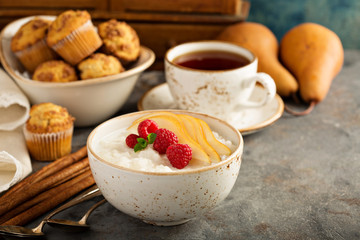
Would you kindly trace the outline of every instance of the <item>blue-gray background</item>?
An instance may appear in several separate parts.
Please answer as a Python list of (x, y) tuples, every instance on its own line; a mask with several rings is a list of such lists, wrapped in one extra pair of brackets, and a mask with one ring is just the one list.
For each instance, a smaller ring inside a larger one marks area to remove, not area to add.
[(305, 22), (313, 22), (318, 23), (328, 28), (337, 33), (341, 40), (344, 48), (349, 49), (360, 49), (360, 0), (248, 0), (251, 4), (249, 15), (247, 21), (262, 23), (272, 30), (277, 37), (279, 41), (286, 32), (298, 24)]

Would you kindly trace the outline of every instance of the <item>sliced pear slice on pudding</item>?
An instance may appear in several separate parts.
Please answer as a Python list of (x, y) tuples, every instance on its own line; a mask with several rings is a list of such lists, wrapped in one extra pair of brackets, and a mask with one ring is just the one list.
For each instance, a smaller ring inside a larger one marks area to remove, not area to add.
[(150, 119), (151, 117), (164, 115), (172, 117), (177, 118), (177, 114), (171, 113), (172, 112), (162, 111), (158, 111), (160, 112), (156, 112), (145, 115), (135, 120), (130, 127), (127, 128), (127, 130), (136, 132), (137, 130), (138, 124), (146, 119)]
[(181, 120), (189, 133), (192, 132), (194, 136), (193, 139), (199, 143), (200, 145), (210, 157), (211, 162), (219, 162), (221, 159), (219, 155), (216, 151), (208, 142), (205, 135), (202, 127), (199, 121), (196, 120), (198, 119), (190, 115), (178, 114), (179, 119)]
[(199, 143), (197, 140), (196, 134), (196, 130), (194, 125), (192, 121), (186, 119), (187, 115), (178, 114), (177, 116), (179, 119), (179, 120), (185, 128), (194, 141), (197, 141)]
[(231, 151), (229, 147), (217, 140), (212, 131), (208, 125), (204, 120), (197, 118), (195, 119), (198, 121), (202, 128), (205, 136), (208, 142), (215, 150), (219, 155), (224, 155), (229, 156), (231, 153)]

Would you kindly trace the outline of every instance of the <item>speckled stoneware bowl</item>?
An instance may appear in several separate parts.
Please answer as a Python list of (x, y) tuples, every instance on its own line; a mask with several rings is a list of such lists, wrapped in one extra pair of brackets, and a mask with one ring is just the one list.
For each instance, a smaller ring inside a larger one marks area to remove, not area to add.
[[(20, 27), (34, 17), (34, 16), (19, 19), (7, 25), (1, 32), (0, 49), (0, 58), (4, 68), (24, 92), (32, 104), (36, 104), (44, 102), (51, 102), (67, 108), (71, 115), (75, 117), (75, 126), (89, 126), (97, 124), (107, 119), (121, 109), (132, 92), (141, 73), (151, 66), (155, 59), (155, 53), (150, 49), (142, 46), (139, 58), (130, 68), (123, 72), (118, 74), (103, 77), (64, 83), (42, 82), (31, 80), (24, 68), (11, 50), (10, 46), (12, 38)], [(47, 19), (54, 20), (56, 16), (38, 16)]]
[(213, 208), (226, 198), (230, 192), (238, 176), (241, 164), (241, 159), (244, 143), (241, 135), (238, 130), (226, 122), (204, 114), (195, 113), (179, 110), (170, 110), (171, 112), (176, 113), (188, 114), (197, 117), (206, 121), (213, 131), (217, 132), (226, 139), (231, 140), (236, 147), (232, 154), (224, 160), (218, 163), (208, 166), (196, 169), (191, 169), (187, 170), (185, 168), (180, 171), (164, 173), (144, 172), (145, 171), (134, 170), (114, 165), (99, 157), (94, 148), (96, 144), (100, 139), (116, 130), (129, 127), (132, 122), (145, 114), (157, 111), (144, 111), (123, 115), (109, 120), (96, 127), (90, 134), (87, 141), (88, 155), (91, 168), (96, 183), (107, 200), (115, 207), (119, 210), (129, 215), (140, 219), (147, 223), (162, 226), (168, 226), (181, 224)]

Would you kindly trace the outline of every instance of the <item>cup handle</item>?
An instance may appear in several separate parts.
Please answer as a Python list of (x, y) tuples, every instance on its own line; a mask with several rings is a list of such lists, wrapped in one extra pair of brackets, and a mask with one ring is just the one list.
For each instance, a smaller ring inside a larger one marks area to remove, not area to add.
[(248, 100), (240, 103), (241, 106), (250, 107), (259, 107), (263, 106), (273, 99), (275, 97), (276, 91), (276, 86), (274, 81), (271, 76), (265, 73), (256, 73), (255, 75), (249, 78), (244, 82), (248, 83), (252, 83), (253, 81), (258, 82), (263, 86), (266, 92), (265, 96), (264, 97), (261, 101), (250, 101)]

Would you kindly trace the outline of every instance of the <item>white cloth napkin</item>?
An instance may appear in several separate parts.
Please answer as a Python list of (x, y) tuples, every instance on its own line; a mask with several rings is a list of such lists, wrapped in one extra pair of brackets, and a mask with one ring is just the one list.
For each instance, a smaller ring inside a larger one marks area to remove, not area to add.
[(30, 103), (24, 94), (7, 74), (0, 68), (0, 192), (3, 192), (19, 181), (26, 177), (32, 171), (31, 160), (26, 145), (22, 130), (22, 128), (29, 115)]

